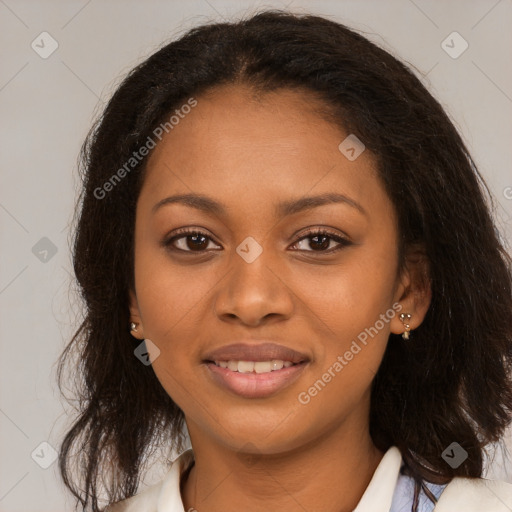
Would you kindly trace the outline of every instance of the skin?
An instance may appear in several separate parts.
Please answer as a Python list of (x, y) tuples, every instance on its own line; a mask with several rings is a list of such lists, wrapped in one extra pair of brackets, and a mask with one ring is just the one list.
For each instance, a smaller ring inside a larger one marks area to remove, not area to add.
[[(422, 249), (408, 252), (406, 268), (399, 273), (396, 212), (377, 175), (373, 157), (368, 150), (351, 162), (337, 148), (348, 134), (317, 114), (321, 106), (311, 94), (283, 89), (256, 97), (246, 86), (220, 86), (197, 98), (198, 104), (160, 142), (150, 156), (145, 179), (137, 204), (135, 234), (135, 289), (131, 294), (131, 320), (140, 324), (135, 337), (150, 339), (161, 351), (152, 366), (163, 387), (184, 412), (196, 461), (181, 490), (185, 510), (194, 507), (198, 512), (246, 510), (257, 511), (351, 511), (357, 505), (383, 455), (374, 445), (369, 433), (370, 386), (382, 359), (390, 333), (405, 332), (397, 313), (306, 406), (298, 401), (298, 394), (308, 390), (365, 329), (398, 302), (411, 317), (411, 331), (422, 323), (431, 299)], [(202, 361), (207, 351), (244, 339), (258, 340), (264, 337), (307, 354), (311, 360), (296, 382), (268, 398), (242, 398), (216, 385)], [(276, 218), (274, 207), (279, 202), (335, 191), (348, 197), (364, 208), (364, 213), (347, 203), (334, 203)], [(153, 205), (169, 195), (194, 192), (207, 195), (226, 206), (224, 215), (213, 215), (176, 202), (152, 212)], [(190, 237), (174, 241), (174, 251), (160, 243), (184, 226), (201, 230), (209, 237), (197, 253)], [(307, 228), (327, 228), (352, 243), (329, 255), (326, 251), (340, 245), (330, 238), (321, 250), (321, 239), (304, 238)], [(256, 260), (248, 264), (235, 250), (248, 235), (254, 238), (264, 250)]]

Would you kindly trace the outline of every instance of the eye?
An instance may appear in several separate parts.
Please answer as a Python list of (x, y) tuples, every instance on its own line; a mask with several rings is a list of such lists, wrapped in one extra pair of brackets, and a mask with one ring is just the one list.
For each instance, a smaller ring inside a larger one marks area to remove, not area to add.
[[(296, 246), (306, 240), (310, 238), (309, 246), (313, 250), (306, 250), (306, 252), (320, 252), (329, 254), (340, 250), (345, 247), (351, 245), (351, 242), (345, 238), (337, 234), (324, 229), (318, 229), (309, 231), (295, 243), (292, 247)], [(339, 247), (329, 248), (333, 241), (337, 243)], [(298, 249), (302, 251), (306, 249)]]
[(205, 233), (198, 230), (191, 230), (183, 228), (185, 229), (178, 230), (174, 236), (163, 241), (162, 245), (171, 249), (172, 250), (187, 252), (203, 252), (207, 249), (211, 249), (208, 242), (213, 242), (211, 238)]
[[(177, 231), (173, 236), (162, 241), (163, 246), (172, 250), (186, 252), (194, 252), (198, 253), (210, 250), (218, 250), (211, 247), (210, 244), (215, 244), (210, 236), (202, 231), (184, 228)], [(352, 243), (345, 238), (337, 234), (324, 229), (319, 229), (309, 231), (291, 246), (292, 248), (304, 243), (305, 240), (310, 239), (309, 246), (312, 250), (301, 248), (298, 249), (308, 252), (318, 252), (330, 254), (350, 245)], [(332, 242), (338, 243), (338, 247), (330, 247)]]

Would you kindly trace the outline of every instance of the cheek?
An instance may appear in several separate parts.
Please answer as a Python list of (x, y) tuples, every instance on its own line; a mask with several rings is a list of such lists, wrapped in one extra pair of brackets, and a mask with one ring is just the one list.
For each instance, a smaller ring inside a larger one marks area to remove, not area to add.
[(168, 394), (181, 408), (190, 406), (194, 401), (194, 395), (187, 390), (193, 390), (197, 375), (201, 347), (192, 341), (204, 338), (205, 323), (208, 313), (208, 297), (218, 280), (218, 276), (201, 270), (198, 265), (180, 267), (172, 263), (164, 251), (141, 249), (136, 255), (136, 278), (137, 294), (144, 330), (144, 336), (152, 341), (159, 349), (159, 354), (152, 364), (155, 374)]
[[(379, 252), (358, 250), (351, 258), (347, 258), (346, 264), (331, 268), (315, 275), (314, 286), (301, 285), (301, 291), (297, 293), (307, 306), (310, 319), (317, 324), (319, 341), (315, 351), (318, 364), (315, 373), (319, 377), (325, 372), (329, 370), (337, 376), (331, 388), (342, 387), (347, 391), (353, 388), (356, 394), (363, 391), (369, 384), (379, 367), (386, 347), (390, 331), (390, 321), (397, 314), (392, 305), (396, 263), (395, 255), (386, 248)], [(338, 355), (343, 359), (340, 363)]]
[(140, 252), (136, 265), (136, 274), (137, 296), (144, 326), (144, 336), (152, 341), (159, 349), (159, 355), (152, 362), (153, 369), (162, 386), (175, 403), (183, 410), (194, 410), (197, 398), (194, 392), (198, 368), (197, 362), (200, 358), (200, 348), (192, 341), (198, 339), (206, 326), (198, 319), (206, 317), (206, 298), (210, 289), (214, 286), (215, 280), (209, 281), (207, 275), (198, 271), (196, 267), (178, 267), (170, 263), (169, 258), (149, 250)]
[(149, 335), (160, 338), (167, 333), (171, 335), (174, 330), (179, 330), (181, 326), (187, 323), (187, 317), (197, 315), (197, 311), (203, 307), (209, 293), (218, 281), (218, 277), (207, 271), (205, 266), (197, 265), (179, 265), (172, 263), (170, 257), (162, 250), (141, 249), (136, 255), (136, 278), (137, 294), (144, 324), (148, 327), (144, 331)]
[(368, 282), (353, 273), (339, 277), (337, 285), (328, 289), (325, 293), (310, 296), (311, 301), (307, 303), (309, 310), (315, 313), (315, 321), (319, 327), (314, 350), (316, 359), (308, 377), (299, 391), (298, 401), (313, 415), (322, 414), (325, 423), (336, 422), (340, 411), (358, 410), (365, 401), (386, 349), (390, 327), (389, 320), (396, 314), (387, 300), (387, 288), (382, 281), (382, 287), (377, 287), (375, 281), (369, 287), (361, 286), (361, 281)]
[(345, 338), (347, 334), (355, 334), (362, 329), (371, 325), (390, 307), (395, 283), (395, 261), (387, 258), (377, 258), (371, 255), (365, 255), (364, 251), (360, 250), (349, 257), (342, 264), (312, 271), (308, 279), (297, 279), (294, 286), (294, 291), (319, 319), (323, 321), (327, 333), (338, 334)]

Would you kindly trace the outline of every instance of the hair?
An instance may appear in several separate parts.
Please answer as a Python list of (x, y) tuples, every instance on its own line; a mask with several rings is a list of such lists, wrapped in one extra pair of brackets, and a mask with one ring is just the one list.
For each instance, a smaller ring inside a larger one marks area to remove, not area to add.
[[(464, 143), (444, 110), (406, 65), (365, 38), (341, 24), (322, 17), (269, 10), (235, 22), (209, 23), (195, 28), (155, 52), (124, 78), (87, 136), (80, 153), (82, 188), (77, 207), (79, 214), (73, 241), (73, 266), (86, 312), (77, 331), (59, 358), (58, 381), (62, 392), (62, 372), (73, 352), (80, 362), (72, 364), (79, 401), (78, 417), (63, 439), (58, 464), (64, 483), (85, 510), (97, 511), (100, 482), (107, 489), (109, 504), (136, 494), (143, 466), (155, 448), (183, 449), (184, 414), (163, 389), (151, 366), (143, 366), (133, 353), (133, 339), (129, 331), (129, 291), (134, 289), (134, 227), (136, 206), (148, 157), (143, 158), (101, 199), (97, 192), (133, 155), (175, 108), (219, 85), (244, 85), (259, 93), (291, 88), (322, 99), (342, 129), (357, 136), (376, 159), (379, 176), (398, 214), (399, 268), (403, 267), (407, 249), (421, 243), (428, 260), (432, 299), (423, 323), (413, 332), (409, 342), (391, 333), (379, 371), (371, 385), (370, 432), (373, 442), (382, 452), (394, 445), (401, 451), (407, 472), (415, 481), (413, 512), (425, 482), (446, 483), (455, 477), (481, 477), (486, 445), (499, 441), (512, 419), (512, 265), (492, 219), (493, 200)], [(448, 465), (440, 455), (454, 440), (468, 452), (468, 457), (457, 469)], [(75, 479), (71, 462), (78, 464), (80, 476)]]

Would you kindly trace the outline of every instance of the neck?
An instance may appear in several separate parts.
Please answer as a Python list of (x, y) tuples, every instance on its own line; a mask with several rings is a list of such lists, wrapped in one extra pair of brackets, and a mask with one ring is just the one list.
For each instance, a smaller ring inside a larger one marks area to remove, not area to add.
[(321, 510), (325, 512), (350, 512), (355, 508), (369, 483), (383, 455), (374, 445), (368, 431), (356, 430), (357, 426), (333, 429), (306, 445), (281, 453), (260, 453), (256, 450), (233, 450), (212, 440), (196, 435), (195, 425), (190, 424), (189, 429), (196, 462), (182, 484), (182, 498), (185, 510), (194, 509), (200, 512), (217, 512), (236, 509), (264, 512), (281, 509), (290, 512), (303, 512), (307, 510)]

